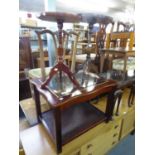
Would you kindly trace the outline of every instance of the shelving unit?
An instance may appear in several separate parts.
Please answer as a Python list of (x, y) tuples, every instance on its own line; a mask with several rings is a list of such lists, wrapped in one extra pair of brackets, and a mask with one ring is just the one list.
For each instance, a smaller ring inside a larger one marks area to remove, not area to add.
[[(32, 52), (37, 52), (38, 50), (38, 40), (37, 36), (35, 32), (37, 29), (37, 31), (41, 30), (46, 29), (46, 27), (42, 27), (36, 26), (37, 27), (33, 26), (29, 26), (21, 24), (20, 27), (19, 32), (19, 36), (22, 37), (29, 37), (31, 46)], [(44, 48), (47, 52), (47, 36), (45, 35), (43, 35), (42, 38)]]
[[(19, 32), (19, 36), (20, 38), (24, 38), (25, 37), (29, 39), (30, 46), (31, 50), (31, 52), (30, 52), (32, 56), (33, 68), (37, 68), (39, 67), (38, 63), (39, 65), (38, 58), (40, 57), (38, 49), (39, 48), (37, 35), (36, 35), (35, 31), (38, 31), (46, 29), (46, 27), (34, 26), (30, 26), (21, 24), (20, 27)], [(42, 35), (43, 49), (44, 47), (45, 56), (49, 57), (48, 56), (47, 43), (47, 37), (46, 35)], [(46, 66), (48, 66), (48, 63), (46, 63)]]

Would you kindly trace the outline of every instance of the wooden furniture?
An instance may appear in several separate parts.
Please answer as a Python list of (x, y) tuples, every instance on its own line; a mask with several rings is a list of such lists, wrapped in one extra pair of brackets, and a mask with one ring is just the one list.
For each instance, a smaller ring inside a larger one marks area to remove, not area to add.
[[(42, 59), (44, 60), (45, 66), (49, 66), (49, 58), (50, 57), (46, 56)], [(41, 66), (40, 67), (41, 62), (41, 58), (39, 56), (37, 59), (37, 67), (40, 68)]]
[(19, 101), (24, 99), (29, 98), (31, 97), (31, 93), (30, 89), (29, 80), (28, 78), (23, 78), (19, 79)]
[(57, 59), (57, 63), (56, 64), (51, 70), (49, 74), (49, 77), (45, 80), (44, 72), (43, 75), (42, 73), (43, 77), (42, 80), (44, 81), (42, 85), (42, 88), (45, 88), (46, 86), (56, 73), (59, 72), (60, 74), (60, 80), (61, 82), (62, 72), (63, 72), (67, 74), (71, 81), (76, 87), (80, 87), (80, 86), (74, 77), (73, 73), (69, 70), (68, 65), (67, 67), (64, 63), (64, 56), (65, 52), (63, 46), (63, 40), (65, 33), (66, 32), (62, 30), (63, 28), (63, 22), (78, 22), (80, 21), (80, 17), (76, 15), (64, 13), (52, 12), (44, 12), (46, 13), (42, 13), (38, 18), (43, 19), (41, 20), (52, 21), (56, 21), (58, 25), (58, 34), (57, 32), (58, 37), (59, 45), (56, 52)]
[(67, 59), (67, 62), (71, 63), (69, 64), (71, 69), (72, 73), (75, 73), (76, 57), (77, 49), (77, 44), (79, 36), (79, 33), (78, 33), (71, 31), (68, 33), (68, 37), (67, 41), (68, 39), (67, 46), (68, 46), (69, 42), (68, 44), (69, 40), (71, 45), (70, 49), (69, 47), (65, 50), (69, 49), (69, 53), (68, 54), (66, 50), (65, 59), (66, 61)]
[[(80, 89), (74, 88), (70, 81), (63, 77), (65, 81), (65, 85), (63, 85), (57, 80), (50, 81), (50, 85), (46, 86), (43, 90), (41, 87), (42, 83), (40, 79), (35, 79), (31, 81), (33, 85), (35, 93), (35, 99), (37, 115), (38, 121), (43, 123), (45, 127), (56, 146), (57, 150), (59, 153), (62, 151), (62, 147), (74, 139), (102, 122), (107, 121), (111, 119), (114, 113), (114, 109), (117, 98), (118, 100), (116, 114), (120, 116), (120, 105), (121, 93), (118, 92), (118, 90), (122, 90), (125, 88), (133, 85), (134, 79), (124, 76), (123, 72), (119, 73), (115, 72), (108, 72), (105, 74), (99, 75), (103, 78), (91, 77), (89, 75), (89, 79), (86, 78), (83, 84), (82, 79), (83, 74), (77, 74), (76, 77), (77, 81), (82, 84)], [(92, 105), (88, 102), (104, 93), (108, 93), (106, 108), (104, 112), (99, 111), (92, 106)], [(43, 96), (51, 107), (48, 111), (42, 113), (40, 109), (41, 109), (40, 101), (39, 99), (39, 95)], [(91, 113), (90, 117), (87, 116)]]
[(104, 79), (111, 79), (116, 81), (117, 83), (117, 87), (115, 93), (115, 100), (117, 100), (117, 103), (115, 103), (117, 108), (116, 109), (115, 115), (119, 115), (119, 111), (120, 103), (122, 99), (122, 94), (123, 96), (124, 89), (128, 88), (129, 90), (129, 94), (127, 98), (127, 103), (126, 103), (128, 106), (129, 107), (133, 106), (134, 102), (135, 90), (135, 72), (128, 71), (127, 73), (122, 72), (124, 71), (112, 70), (108, 70), (108, 71), (101, 73), (100, 76), (101, 77)]
[[(107, 35), (107, 39), (106, 48), (101, 50), (103, 51), (102, 52), (107, 54), (108, 57), (109, 55), (109, 68), (112, 68), (112, 63), (113, 59), (120, 58), (122, 58), (124, 61), (124, 66), (123, 71), (126, 72), (127, 61), (128, 57), (133, 57), (135, 56), (134, 41), (134, 32), (114, 32), (112, 33), (111, 33)], [(101, 53), (100, 70), (100, 72), (102, 72), (104, 63), (105, 56)], [(112, 42), (115, 41), (113, 40), (118, 41), (119, 38), (119, 45), (117, 48), (118, 43), (116, 42), (115, 47), (112, 47), (111, 49), (110, 44), (112, 40)], [(129, 39), (129, 44), (128, 41)], [(128, 43), (128, 46), (127, 44)]]
[[(131, 49), (133, 47), (134, 43), (134, 34), (135, 36), (134, 32), (114, 32), (109, 34), (108, 35), (106, 46), (106, 48), (110, 48), (110, 42), (116, 40), (117, 43), (118, 44), (113, 47), (129, 47)], [(129, 43), (128, 41), (129, 39)]]
[[(38, 39), (36, 35), (35, 31), (40, 31), (46, 29), (46, 27), (34, 26), (30, 26), (21, 24), (19, 30), (19, 36), (22, 37), (28, 37), (29, 39), (32, 51), (33, 52), (37, 52), (38, 50)], [(46, 35), (43, 35), (42, 38), (45, 52), (47, 49), (47, 39)]]
[(131, 31), (135, 32), (135, 24), (131, 24), (129, 28), (130, 33)]
[[(88, 30), (88, 39), (87, 43), (85, 42), (79, 42), (77, 43), (84, 46), (83, 50), (85, 54), (76, 55), (76, 62), (78, 63), (82, 63), (83, 61), (84, 67), (82, 68), (90, 68), (86, 70), (89, 72), (99, 73), (99, 67), (98, 69), (99, 63), (99, 52), (100, 54), (99, 50), (104, 47), (105, 42), (106, 38), (106, 29), (110, 24), (112, 25), (111, 30), (112, 33), (114, 23), (112, 18), (107, 16), (91, 14), (87, 14), (81, 14), (82, 20), (83, 22), (87, 22), (89, 23)], [(100, 30), (96, 33), (94, 41), (96, 42), (94, 43), (92, 43), (90, 37), (91, 39), (93, 26), (94, 23), (100, 23)], [(90, 71), (87, 70), (91, 69), (90, 70)]]
[[(119, 142), (119, 137), (121, 125), (121, 121), (115, 121), (117, 122), (107, 123), (109, 124), (104, 123), (97, 125), (95, 128), (91, 129), (84, 134), (78, 137), (69, 143), (63, 146), (63, 152), (59, 154), (61, 155), (83, 155), (90, 154), (90, 153), (94, 155), (101, 155), (105, 153)], [(21, 133), (21, 138), (24, 148), (26, 154), (29, 155), (36, 155), (34, 154), (41, 155), (57, 155), (53, 142), (51, 140), (41, 124), (38, 125), (33, 127)], [(32, 140), (32, 134), (34, 138)], [(31, 145), (35, 143), (35, 146)]]
[(134, 24), (126, 23), (119, 21), (117, 23), (117, 32), (134, 32), (135, 30), (135, 25)]
[[(67, 62), (71, 62), (71, 64), (69, 64), (71, 67), (71, 71), (74, 72), (75, 72), (75, 58), (77, 47), (76, 49), (78, 37), (79, 35), (76, 33), (72, 31), (69, 32), (63, 31), (64, 33), (63, 40), (64, 54), (64, 58)], [(52, 37), (54, 41), (55, 52), (56, 50), (57, 52), (58, 44), (57, 31), (55, 32), (50, 31), (52, 30), (46, 30), (48, 29), (41, 31), (36, 31), (36, 32), (38, 36), (40, 56), (41, 57), (37, 58), (38, 67), (40, 67), (41, 68), (42, 76), (44, 76), (43, 73), (48, 68), (45, 68), (45, 62), (49, 62), (49, 58), (47, 54), (46, 56), (45, 53), (43, 50), (43, 45), (41, 37), (44, 34), (50, 34)], [(71, 45), (71, 47), (68, 47), (69, 41)], [(69, 51), (69, 52), (67, 51), (68, 49)]]
[[(107, 55), (110, 55), (111, 53), (111, 59), (109, 56), (109, 67), (107, 68), (111, 69), (112, 67), (112, 65), (113, 57), (116, 55), (114, 54), (118, 54), (122, 56), (124, 60), (124, 66), (123, 68), (124, 74), (127, 70), (126, 71), (127, 67), (127, 63), (128, 57), (134, 57), (135, 55), (135, 48), (130, 48), (132, 49), (127, 48), (123, 48), (120, 47), (116, 48), (105, 48), (104, 51)], [(103, 68), (104, 60), (104, 56), (101, 55), (100, 64), (101, 69), (100, 72), (102, 72)]]
[[(73, 87), (69, 81), (65, 83), (66, 89), (70, 90), (69, 92), (64, 91), (63, 86), (56, 86), (51, 84), (47, 86), (43, 89), (41, 87), (42, 83), (39, 79), (35, 79), (31, 81), (34, 87), (35, 95), (35, 100), (37, 111), (38, 121), (44, 124), (50, 136), (53, 140), (56, 145), (59, 154), (62, 150), (62, 145), (66, 144), (72, 140), (76, 137), (82, 134), (91, 128), (92, 128), (101, 122), (111, 119), (112, 115), (112, 111), (114, 106), (114, 96), (113, 92), (116, 86), (115, 82), (110, 81), (102, 82), (98, 84), (92, 85), (96, 80), (100, 82), (94, 77), (83, 83), (83, 88), (78, 89)], [(102, 113), (86, 102), (96, 97), (101, 94), (109, 92), (107, 105), (106, 112)], [(39, 94), (43, 95), (48, 102), (51, 107), (49, 111), (42, 113), (40, 109), (40, 105)], [(79, 79), (78, 81), (82, 79), (82, 75), (77, 75)], [(56, 84), (54, 80), (52, 84)], [(90, 115), (90, 117), (86, 116)]]
[(91, 60), (90, 53), (92, 53), (93, 50), (95, 54), (95, 49), (93, 45), (92, 46), (91, 37), (93, 33), (92, 30), (93, 30), (93, 26), (97, 21), (96, 15), (89, 14), (85, 13), (81, 13), (83, 14), (80, 14), (82, 22), (87, 22), (88, 24), (88, 28), (87, 45), (84, 49), (84, 52), (87, 54), (85, 62), (83, 64), (83, 71), (85, 75), (86, 71), (89, 75), (89, 72), (98, 73), (98, 71), (97, 67), (93, 64)]
[(31, 49), (29, 37), (23, 37), (19, 39), (19, 100), (20, 100), (31, 97), (30, 87), (29, 84), (28, 77), (27, 73), (28, 75), (28, 70), (32, 68), (33, 68), (32, 57), (31, 53)]
[[(22, 39), (22, 37), (26, 37), (29, 38), (29, 42), (31, 49), (31, 53), (32, 57), (31, 55), (32, 58), (33, 68), (37, 68), (39, 67), (38, 65), (38, 61), (37, 59), (39, 58), (38, 51), (39, 53), (38, 48), (38, 40), (37, 36), (35, 32), (36, 30), (40, 31), (46, 29), (46, 27), (34, 26), (32, 26), (20, 24), (19, 33), (19, 35)], [(44, 49), (43, 49), (46, 55), (47, 49), (47, 37), (46, 35), (42, 35), (42, 39), (44, 47)]]
[(106, 31), (108, 26), (111, 25), (110, 33), (111, 32), (113, 32), (114, 22), (112, 18), (108, 17), (104, 18), (99, 18), (98, 21), (100, 24), (100, 28), (98, 32), (96, 34), (96, 56), (95, 60), (96, 58), (95, 62), (96, 61), (95, 63), (98, 67), (98, 71), (100, 71), (100, 55), (101, 53), (103, 57), (104, 53), (102, 52), (101, 52), (103, 48), (105, 48), (106, 45), (107, 33)]
[[(114, 105), (113, 98), (113, 92), (116, 86), (115, 83), (116, 82), (108, 81), (104, 83), (104, 81), (102, 87), (100, 84), (95, 86), (95, 88), (91, 87), (90, 83), (98, 80), (93, 77), (93, 81), (82, 81), (82, 85), (79, 84), (79, 82), (72, 73), (67, 66), (63, 63), (64, 59), (63, 39), (64, 33), (62, 29), (64, 21), (71, 22), (78, 21), (80, 16), (71, 15), (73, 14), (47, 12), (47, 13), (41, 15), (39, 18), (45, 20), (56, 20), (58, 24), (58, 29), (59, 27), (58, 33), (59, 45), (57, 51), (57, 64), (50, 70), (49, 77), (45, 80), (45, 73), (42, 74), (43, 78), (31, 80), (34, 88), (34, 93), (37, 112), (37, 117), (39, 122), (41, 121), (45, 126), (50, 136), (55, 143), (58, 153), (62, 152), (62, 146), (81, 134), (85, 132), (91, 128), (95, 126), (102, 121), (105, 121), (110, 119), (112, 115), (112, 110)], [(99, 111), (88, 103), (83, 103), (105, 92), (112, 92), (112, 94), (110, 93), (108, 101), (109, 102), (105, 114)], [(39, 94), (43, 95), (50, 105), (52, 109), (46, 112), (41, 113), (40, 101)], [(59, 73), (58, 83), (56, 78), (52, 78)], [(63, 76), (62, 72), (65, 72), (67, 75), (67, 77)], [(67, 87), (65, 89), (63, 83), (64, 80)], [(89, 118), (85, 116), (89, 115), (87, 114), (92, 114)], [(75, 118), (78, 116), (79, 117), (79, 121)], [(67, 78), (71, 80), (67, 82)], [(40, 35), (38, 35), (40, 42)], [(79, 79), (81, 80), (81, 74)], [(72, 114), (72, 117), (69, 116)], [(82, 103), (84, 104), (77, 104)], [(40, 44), (41, 47), (41, 41)]]
[(24, 71), (25, 68), (33, 68), (32, 59), (31, 51), (31, 47), (29, 37), (21, 37), (19, 40), (19, 69), (20, 71)]
[[(121, 105), (119, 111), (120, 111), (118, 116), (114, 115), (113, 120), (108, 123), (104, 122), (89, 130), (83, 134), (63, 146), (61, 155), (85, 155), (90, 153), (94, 155), (100, 155), (107, 154), (107, 152), (115, 146), (126, 136), (132, 131), (134, 130), (134, 106), (130, 107), (128, 107), (127, 101), (129, 93), (128, 89), (124, 89), (124, 94), (122, 98)], [(27, 155), (52, 155), (57, 155), (54, 144), (47, 133), (42, 124), (38, 125), (34, 126), (20, 133), (20, 135), (24, 150), (26, 154)], [(92, 104), (101, 111), (105, 111), (104, 110), (106, 106), (106, 97), (103, 97), (98, 103)], [(126, 133), (121, 131), (125, 131), (126, 128)]]
[[(61, 125), (63, 140), (70, 137), (65, 137), (65, 131), (69, 131), (76, 123), (84, 129), (85, 127), (89, 130), (86, 130), (77, 136), (77, 129), (76, 131), (76, 137), (66, 143), (62, 145), (62, 150), (61, 155), (74, 155), (78, 154), (83, 155), (91, 153), (97, 155), (101, 155), (105, 153), (117, 144), (118, 142), (132, 131), (134, 130), (134, 105), (133, 103), (129, 105), (128, 103), (130, 96), (130, 88), (134, 83), (134, 72), (132, 76), (131, 73), (126, 75), (121, 71), (110, 71), (101, 74), (102, 80), (96, 83), (92, 84), (92, 80), (97, 81), (93, 78), (91, 79), (82, 86), (87, 85), (85, 88), (82, 88), (87, 90), (87, 92), (81, 93), (82, 95), (72, 92), (71, 98), (68, 92), (66, 95), (63, 90), (63, 95), (59, 92), (56, 93), (56, 88), (51, 90), (53, 93), (47, 91), (47, 89), (41, 89), (39, 85), (38, 85), (41, 81), (38, 79), (31, 81), (36, 83), (35, 86), (40, 93), (45, 97), (46, 95), (46, 99), (52, 103), (52, 110), (50, 107), (39, 115), (39, 120), (42, 120), (43, 124), (47, 124), (46, 129), (48, 128), (51, 136), (52, 127), (50, 129), (50, 121), (52, 121), (54, 112), (58, 107), (61, 112)], [(55, 143), (47, 133), (44, 127), (40, 124), (32, 128), (21, 133), (21, 138), (24, 149), (27, 155), (32, 155), (38, 153), (40, 155), (54, 153), (52, 154), (56, 154)], [(101, 93), (104, 93), (103, 88), (107, 87), (110, 79), (116, 81), (117, 85), (117, 90), (121, 89), (123, 90), (123, 94), (120, 101), (116, 105), (117, 95), (115, 91), (116, 97), (113, 98), (109, 93), (108, 97), (104, 96), (99, 98), (98, 102), (94, 102), (91, 98), (93, 98)], [(106, 116), (114, 115), (112, 121), (108, 122), (102, 121), (100, 123), (100, 119), (93, 119), (96, 114), (99, 116), (101, 111), (106, 115), (105, 111), (112, 114)], [(93, 114), (94, 116), (89, 116), (91, 117), (90, 121), (94, 120), (96, 125), (90, 128), (89, 124), (86, 120), (84, 114), (88, 117), (87, 112), (91, 109), (91, 115)], [(115, 99), (111, 103), (107, 105), (107, 99), (110, 100)], [(83, 103), (82, 100), (87, 101), (85, 100), (91, 101), (88, 103)], [(37, 111), (44, 108), (40, 105)], [(68, 82), (66, 82), (66, 88), (70, 87), (69, 86)], [(32, 143), (36, 143), (35, 147), (32, 147)], [(68, 134), (71, 138), (74, 134)], [(77, 75), (78, 79), (81, 79), (81, 77)], [(59, 99), (59, 102), (56, 102), (56, 99)], [(115, 107), (108, 106), (112, 104)], [(82, 125), (83, 121), (86, 126)], [(71, 103), (74, 106), (70, 106)], [(94, 109), (94, 105), (97, 109)], [(73, 121), (75, 117), (76, 121)], [(96, 121), (99, 120), (98, 124)], [(84, 112), (82, 115), (82, 110)], [(32, 134), (34, 138), (32, 139)], [(100, 112), (97, 110), (98, 108)], [(77, 120), (81, 120), (80, 122)], [(91, 104), (92, 106), (88, 105)], [(66, 116), (69, 115), (69, 117)], [(49, 119), (49, 121), (46, 120)]]
[(124, 23), (125, 22), (118, 21), (117, 24), (117, 31), (115, 32), (125, 32), (129, 30), (129, 25)]

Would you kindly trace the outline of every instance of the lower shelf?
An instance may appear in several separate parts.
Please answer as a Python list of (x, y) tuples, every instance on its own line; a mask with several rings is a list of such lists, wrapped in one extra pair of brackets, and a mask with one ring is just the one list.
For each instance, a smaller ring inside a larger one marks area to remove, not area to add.
[[(63, 145), (74, 139), (76, 137), (82, 134), (90, 129), (94, 127), (100, 123), (106, 120), (105, 114), (92, 105), (88, 103), (84, 103), (82, 104), (78, 104), (70, 107), (61, 112), (61, 126), (62, 145)], [(50, 110), (50, 111), (42, 113), (42, 122), (44, 122), (44, 125), (48, 131), (48, 132), (54, 141), (55, 143), (55, 129), (54, 114), (52, 110)]]

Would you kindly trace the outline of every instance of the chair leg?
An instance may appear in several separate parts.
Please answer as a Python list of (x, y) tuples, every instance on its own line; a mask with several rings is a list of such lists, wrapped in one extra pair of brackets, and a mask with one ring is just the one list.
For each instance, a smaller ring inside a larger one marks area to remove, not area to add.
[(132, 86), (130, 92), (128, 100), (128, 105), (130, 108), (133, 104), (135, 95), (135, 88), (136, 87)]
[(115, 93), (115, 103), (117, 100), (117, 106), (115, 115), (118, 116), (119, 114), (119, 108), (122, 96), (123, 92), (122, 90), (117, 90)]

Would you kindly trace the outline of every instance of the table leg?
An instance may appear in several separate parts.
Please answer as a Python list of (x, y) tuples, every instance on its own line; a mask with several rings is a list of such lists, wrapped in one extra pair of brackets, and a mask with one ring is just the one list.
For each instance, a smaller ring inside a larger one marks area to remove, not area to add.
[(34, 93), (34, 97), (36, 108), (37, 120), (39, 124), (41, 121), (40, 119), (41, 115), (41, 111), (40, 98), (39, 93), (35, 85), (33, 85)]
[(57, 153), (61, 153), (62, 151), (62, 142), (61, 127), (61, 110), (57, 108), (57, 109), (54, 110), (54, 114), (55, 120), (54, 118), (55, 122), (55, 126), (56, 138), (56, 143)]
[(115, 95), (114, 94), (115, 92), (114, 91), (108, 94), (107, 102), (106, 111), (105, 113), (107, 118), (107, 121), (112, 120), (113, 113), (115, 105)]

